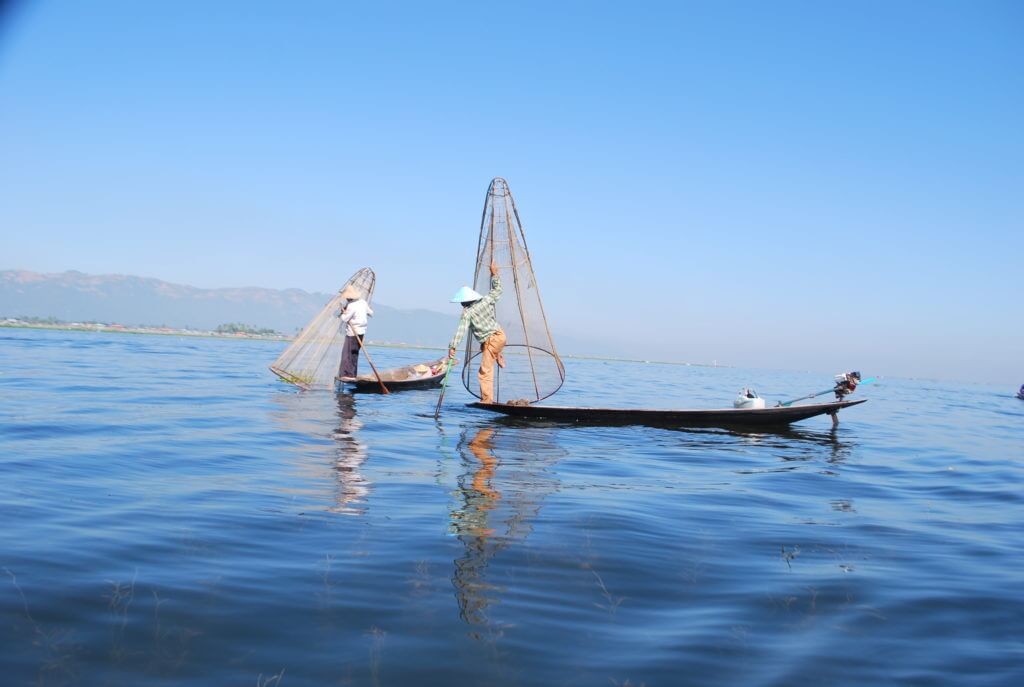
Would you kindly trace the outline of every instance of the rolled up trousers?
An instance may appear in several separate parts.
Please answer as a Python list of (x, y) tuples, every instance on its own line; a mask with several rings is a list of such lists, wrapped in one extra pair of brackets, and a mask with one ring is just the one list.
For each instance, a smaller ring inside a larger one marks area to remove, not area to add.
[(488, 403), (494, 402), (493, 390), (494, 365), (506, 344), (506, 336), (503, 330), (499, 329), (482, 344), (482, 353), (478, 376), (481, 398), (481, 402)]

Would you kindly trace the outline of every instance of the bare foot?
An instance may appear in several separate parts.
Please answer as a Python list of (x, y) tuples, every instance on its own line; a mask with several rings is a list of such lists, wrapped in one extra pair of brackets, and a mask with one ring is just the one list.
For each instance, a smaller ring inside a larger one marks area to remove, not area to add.
[(506, 366), (505, 360), (503, 355), (499, 354), (497, 357), (496, 361), (499, 367), (500, 368), (504, 369)]

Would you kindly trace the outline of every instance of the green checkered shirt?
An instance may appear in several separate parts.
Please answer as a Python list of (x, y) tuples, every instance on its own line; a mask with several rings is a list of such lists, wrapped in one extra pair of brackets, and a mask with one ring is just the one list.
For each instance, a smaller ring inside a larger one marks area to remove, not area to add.
[(491, 277), (491, 287), (489, 293), (480, 300), (463, 309), (463, 313), (459, 325), (453, 338), (450, 343), (449, 348), (456, 349), (465, 335), (467, 327), (471, 328), (474, 337), (482, 343), (501, 328), (496, 319), (495, 304), (502, 294), (502, 286), (497, 275)]

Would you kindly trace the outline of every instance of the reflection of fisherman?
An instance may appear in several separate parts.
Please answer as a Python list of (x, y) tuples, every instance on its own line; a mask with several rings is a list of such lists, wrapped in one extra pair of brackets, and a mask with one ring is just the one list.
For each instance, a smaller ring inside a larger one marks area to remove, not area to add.
[(350, 299), (341, 313), (341, 320), (346, 328), (346, 334), (339, 371), (339, 378), (343, 381), (353, 381), (357, 374), (359, 352), (366, 332), (369, 317), (373, 316), (373, 311), (357, 289), (353, 285), (349, 285), (341, 292), (340, 297)]
[[(558, 482), (546, 468), (566, 453), (548, 444), (545, 432), (514, 433), (503, 440), (500, 429), (491, 426), (465, 430), (459, 445), (464, 472), (459, 477), (450, 516), (450, 530), (464, 547), (463, 555), (455, 559), (452, 580), (461, 618), (471, 627), (471, 638), (480, 639), (492, 630), (492, 620), (488, 615), (504, 588), (491, 581), (489, 572), (501, 552), (526, 539), (532, 530), (531, 518), (537, 516), (545, 496), (557, 490)], [(510, 457), (507, 467), (503, 459)]]
[(480, 430), (468, 444), (469, 450), (479, 463), (479, 468), (474, 472), (468, 489), (463, 486), (467, 507), (463, 514), (466, 518), (461, 525), (460, 532), (464, 534), (472, 534), (478, 536), (488, 536), (494, 533), (493, 528), (488, 527), (486, 512), (493, 510), (500, 496), (499, 492), (492, 488), (491, 484), (498, 462), (493, 453), (493, 444), (494, 428), (486, 428)]
[(484, 579), (484, 573), (490, 560), (503, 545), (489, 544), (490, 538), (495, 532), (488, 521), (490, 512), (494, 510), (500, 495), (491, 485), (498, 462), (493, 453), (494, 428), (486, 428), (479, 431), (466, 447), (479, 464), (472, 472), (460, 477), (460, 491), (464, 501), (460, 509), (452, 513), (452, 528), (466, 547), (465, 556), (454, 561), (455, 569), (452, 580), (460, 608), (460, 617), (471, 625), (485, 625), (488, 621), (486, 610), (491, 601), (487, 593), (491, 588)]
[(366, 459), (366, 450), (359, 440), (357, 434), (362, 425), (356, 414), (355, 399), (349, 394), (338, 394), (338, 408), (339, 428), (333, 433), (339, 449), (335, 462), (337, 485), (336, 505), (330, 508), (331, 511), (350, 515), (361, 515), (364, 511), (363, 505), (369, 490), (369, 483), (360, 472), (360, 468)]
[(460, 302), (464, 308), (458, 328), (449, 346), (449, 357), (454, 358), (456, 349), (469, 327), (474, 337), (482, 344), (481, 364), (478, 373), (481, 401), (485, 403), (493, 403), (493, 366), (495, 362), (504, 369), (505, 363), (502, 352), (506, 342), (506, 334), (497, 322), (495, 305), (502, 293), (502, 288), (498, 274), (498, 268), (493, 259), (490, 266), (491, 278), (490, 292), (484, 297), (467, 286), (462, 287), (452, 298), (450, 302)]

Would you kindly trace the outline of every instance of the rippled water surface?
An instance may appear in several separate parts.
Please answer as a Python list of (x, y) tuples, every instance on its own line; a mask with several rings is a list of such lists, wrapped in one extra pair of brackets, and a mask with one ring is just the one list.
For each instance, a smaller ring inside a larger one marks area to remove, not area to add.
[[(0, 329), (0, 682), (5, 685), (722, 685), (1022, 684), (1024, 669), (1024, 404), (1007, 388), (889, 379), (856, 391), (871, 402), (845, 411), (834, 433), (827, 418), (813, 418), (782, 434), (518, 424), (463, 407), (470, 395), (451, 386), (440, 422), (432, 419), (437, 390), (360, 396), (294, 392), (265, 369), (283, 343)], [(723, 407), (747, 384), (774, 401), (827, 387), (830, 379), (817, 374), (569, 360), (567, 384), (552, 403), (649, 407)], [(436, 352), (371, 348), (380, 367), (426, 359)]]

